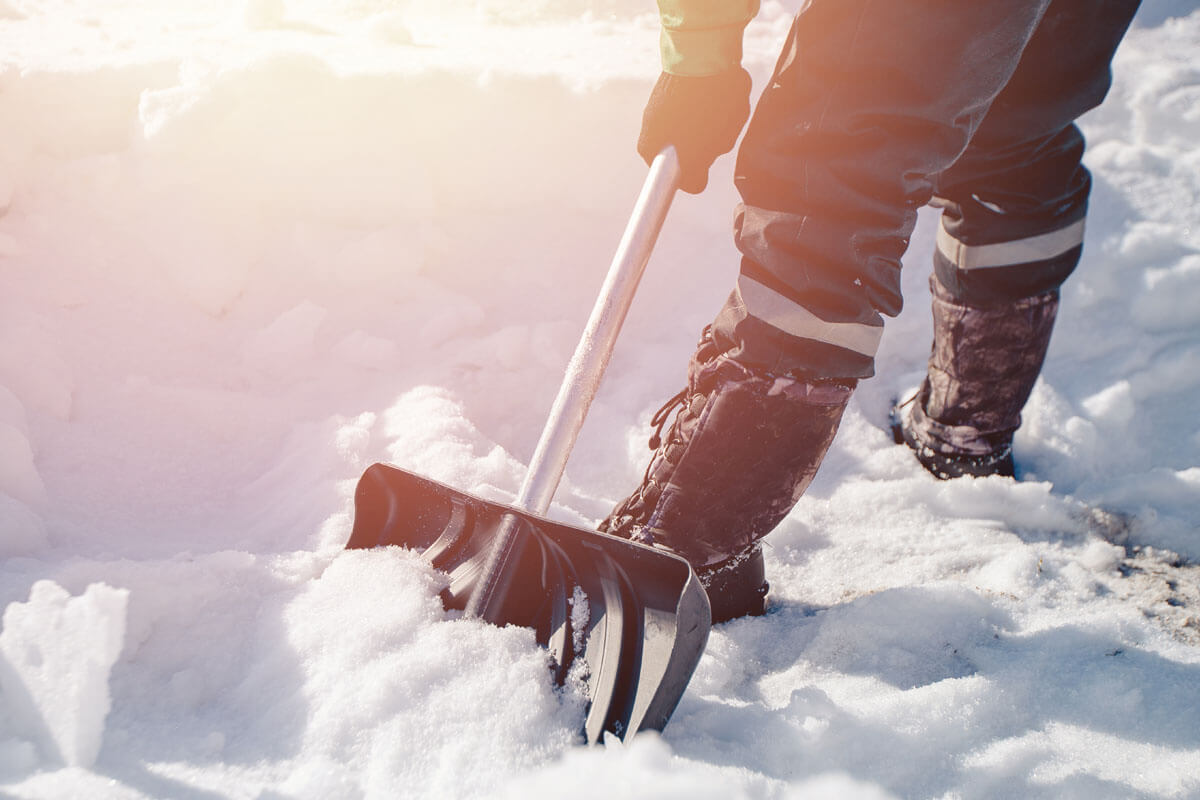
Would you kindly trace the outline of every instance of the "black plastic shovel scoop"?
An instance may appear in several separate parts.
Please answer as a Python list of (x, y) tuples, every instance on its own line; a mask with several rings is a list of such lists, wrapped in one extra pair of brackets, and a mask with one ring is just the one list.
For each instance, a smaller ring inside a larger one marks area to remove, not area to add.
[(590, 701), (584, 732), (588, 742), (599, 742), (606, 731), (623, 738), (642, 729), (662, 729), (679, 701), (702, 654), (711, 624), (708, 598), (687, 562), (671, 554), (587, 529), (554, 522), (544, 517), (554, 494), (676, 190), (679, 168), (673, 149), (656, 157), (580, 342), (571, 361), (516, 500), (510, 505), (488, 501), (389, 465), (376, 464), (367, 469), (357, 486), (355, 520), (347, 549), (395, 545), (421, 550), (435, 567), (450, 574), (450, 585), (442, 594), (445, 606), (498, 625), (512, 624), (534, 628), (539, 642), (550, 649), (557, 681), (580, 680)]

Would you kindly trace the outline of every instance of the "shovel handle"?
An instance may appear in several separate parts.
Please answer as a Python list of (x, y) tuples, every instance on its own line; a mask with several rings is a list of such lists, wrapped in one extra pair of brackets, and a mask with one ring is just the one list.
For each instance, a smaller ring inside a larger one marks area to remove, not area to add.
[(579, 343), (569, 364), (515, 504), (519, 508), (541, 515), (548, 509), (582, 425), (608, 364), (619, 333), (664, 222), (678, 185), (679, 163), (674, 147), (668, 147), (654, 159)]
[[(581, 338), (569, 364), (514, 505), (537, 515), (545, 514), (562, 477), (568, 459), (611, 356), (618, 336), (678, 186), (680, 167), (675, 149), (669, 146), (654, 159)], [(512, 571), (505, 568), (519, 558), (519, 528), (515, 516), (509, 516), (500, 529), (465, 614), (490, 619), (503, 603)]]

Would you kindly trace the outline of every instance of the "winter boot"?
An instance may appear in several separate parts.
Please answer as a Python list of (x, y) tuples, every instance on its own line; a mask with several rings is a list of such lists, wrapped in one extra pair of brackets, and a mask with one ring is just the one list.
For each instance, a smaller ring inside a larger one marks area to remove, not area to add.
[[(754, 370), (721, 353), (707, 329), (690, 363), (688, 386), (662, 407), (651, 422), (658, 427), (649, 444), (654, 453), (640, 486), (599, 525), (602, 531), (672, 550), (690, 561), (709, 593), (715, 622), (764, 612), (767, 587), (758, 542), (787, 515), (811, 481), (833, 439), (855, 381), (808, 381)], [(673, 408), (680, 406), (665, 437), (660, 434)]]
[(723, 562), (698, 569), (697, 575), (709, 598), (713, 623), (720, 623), (744, 616), (759, 616), (765, 613), (769, 585), (765, 575), (765, 565), (761, 546), (755, 545), (748, 551)]
[(926, 379), (905, 413), (904, 404), (893, 409), (892, 429), (895, 442), (908, 445), (928, 471), (942, 480), (964, 476), (1013, 475), (1012, 438), (1021, 421), (1021, 413), (1044, 363), (1058, 307), (1060, 293), (1056, 290), (991, 307), (968, 306), (954, 299), (935, 277), (930, 279), (933, 293), (934, 342)]

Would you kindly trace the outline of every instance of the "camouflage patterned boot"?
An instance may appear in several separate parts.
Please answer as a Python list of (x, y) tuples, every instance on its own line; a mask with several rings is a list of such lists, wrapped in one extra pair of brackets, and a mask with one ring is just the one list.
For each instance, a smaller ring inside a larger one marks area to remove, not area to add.
[[(690, 363), (688, 386), (660, 409), (651, 422), (658, 427), (649, 444), (654, 453), (640, 486), (601, 523), (599, 530), (672, 550), (690, 561), (709, 593), (715, 623), (764, 612), (767, 587), (759, 542), (788, 514), (811, 481), (833, 439), (854, 386), (854, 381), (809, 381), (752, 370), (720, 352), (707, 329)], [(681, 406), (665, 436), (660, 435), (674, 406)]]
[(927, 376), (915, 398), (893, 409), (892, 428), (895, 441), (909, 446), (926, 470), (942, 480), (964, 476), (1015, 475), (1011, 441), (1021, 421), (1021, 413), (1044, 363), (1059, 303), (1058, 289), (992, 307), (971, 307), (953, 299), (936, 278), (930, 278), (933, 295), (934, 340)]

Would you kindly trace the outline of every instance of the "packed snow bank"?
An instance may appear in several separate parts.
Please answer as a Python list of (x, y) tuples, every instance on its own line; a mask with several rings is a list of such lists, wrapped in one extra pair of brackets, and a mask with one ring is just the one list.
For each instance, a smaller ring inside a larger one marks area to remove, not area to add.
[[(0, 784), (13, 797), (318, 796), (499, 796), (541, 792), (569, 780), (577, 794), (652, 796), (1187, 796), (1200, 786), (1200, 742), (1181, 709), (1198, 705), (1197, 570), (1166, 550), (1198, 559), (1200, 439), (1192, 410), (1197, 363), (1194, 103), (1200, 18), (1158, 11), (1125, 44), (1111, 102), (1085, 120), (1097, 184), (1083, 266), (1068, 285), (1062, 320), (1016, 447), (1023, 480), (934, 481), (885, 432), (887, 406), (920, 380), (930, 334), (925, 290), (934, 216), (924, 212), (905, 266), (906, 312), (888, 325), (877, 378), (861, 385), (821, 475), (768, 544), (772, 613), (719, 628), (666, 734), (600, 750), (576, 749), (580, 697), (553, 688), (529, 631), (482, 627), (444, 613), (435, 597), (443, 578), (405, 552), (345, 553), (355, 478), (382, 458), (498, 500), (511, 498), (643, 175), (632, 145), (655, 67), (655, 20), (637, 3), (185, 2), (157, 6), (106, 0), (102, 11), (22, 3), (1, 25), (0, 117), (0, 263), (0, 607), (5, 608)], [(552, 513), (590, 525), (642, 476), (649, 413), (680, 386), (695, 338), (731, 286), (738, 259), (730, 241), (731, 165), (722, 160), (704, 197), (679, 197)], [(789, 20), (785, 5), (768, 2), (748, 36), (748, 62), (761, 86)], [(94, 658), (58, 670), (83, 645)]]

